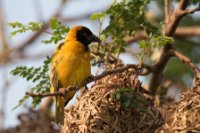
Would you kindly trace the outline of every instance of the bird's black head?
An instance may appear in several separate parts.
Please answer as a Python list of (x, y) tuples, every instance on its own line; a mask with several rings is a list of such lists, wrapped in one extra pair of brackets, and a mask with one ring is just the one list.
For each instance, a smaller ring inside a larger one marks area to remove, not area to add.
[(101, 41), (98, 37), (93, 34), (88, 28), (81, 26), (81, 28), (77, 31), (76, 36), (77, 40), (83, 44), (84, 44), (84, 46), (88, 47), (89, 44), (93, 42), (99, 42), (100, 44)]

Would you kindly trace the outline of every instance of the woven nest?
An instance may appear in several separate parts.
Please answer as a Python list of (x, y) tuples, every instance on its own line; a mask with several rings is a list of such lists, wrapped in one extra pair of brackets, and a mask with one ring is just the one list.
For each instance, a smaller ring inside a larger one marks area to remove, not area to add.
[(152, 107), (152, 101), (146, 97), (139, 81), (133, 70), (130, 70), (123, 73), (108, 76), (96, 82), (90, 90), (83, 92), (76, 103), (65, 111), (65, 123), (63, 127), (63, 133), (67, 132), (68, 133), (121, 133), (135, 133), (148, 132), (146, 133), (154, 132), (154, 130), (162, 125), (163, 120), (159, 112)]
[(198, 79), (194, 82), (194, 87), (190, 90), (188, 90), (184, 91), (181, 95), (181, 99), (172, 109), (174, 113), (173, 113), (170, 121), (161, 127), (158, 131), (159, 133), (161, 132), (165, 133), (163, 132), (184, 133), (200, 133), (200, 78), (196, 78)]

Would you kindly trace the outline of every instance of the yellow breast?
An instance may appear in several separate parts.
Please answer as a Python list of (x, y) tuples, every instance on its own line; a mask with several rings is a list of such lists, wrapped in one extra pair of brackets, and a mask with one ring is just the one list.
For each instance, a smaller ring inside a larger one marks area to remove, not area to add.
[[(67, 41), (66, 43), (61, 46), (57, 48), (57, 51), (54, 56), (51, 62), (50, 72), (51, 84), (53, 87), (54, 85), (54, 89), (61, 88), (66, 88), (69, 86), (77, 85), (81, 83), (91, 74), (90, 57), (90, 51), (85, 49), (85, 46), (80, 43), (81, 42), (75, 41)], [(58, 84), (59, 86), (55, 88), (55, 84)], [(53, 83), (56, 81), (58, 83)]]

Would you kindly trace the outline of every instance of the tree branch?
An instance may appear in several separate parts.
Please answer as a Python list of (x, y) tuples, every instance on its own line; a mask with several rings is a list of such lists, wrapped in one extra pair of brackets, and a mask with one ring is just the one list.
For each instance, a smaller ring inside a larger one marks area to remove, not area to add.
[(137, 42), (135, 41), (142, 40), (146, 40), (148, 38), (148, 34), (144, 31), (139, 31), (135, 33), (134, 36), (128, 36), (124, 37), (124, 41), (128, 43)]
[(196, 36), (200, 36), (200, 26), (195, 26), (193, 27), (183, 27), (177, 28), (176, 33), (175, 31), (175, 36), (178, 37), (187, 37)]
[(198, 11), (200, 11), (200, 7), (199, 6), (195, 8), (190, 10), (188, 9), (187, 9), (183, 11), (178, 12), (180, 13), (180, 15), (186, 16), (184, 15), (192, 14)]
[[(82, 83), (78, 86), (77, 87), (71, 86), (67, 88), (60, 88), (58, 92), (53, 92), (53, 93), (48, 92), (44, 94), (39, 93), (27, 92), (25, 94), (32, 97), (39, 97), (41, 98), (53, 96), (63, 96), (70, 91), (73, 90), (77, 91), (79, 88), (85, 86), (85, 85), (94, 81), (102, 79), (103, 77), (117, 73), (120, 73), (125, 71), (129, 69), (134, 69), (136, 74), (141, 75), (146, 75), (150, 73), (153, 69), (149, 65), (145, 64), (141, 64), (137, 65), (133, 64), (127, 64), (127, 65), (122, 67), (110, 70), (105, 71), (101, 74), (93, 77), (93, 76), (88, 78), (87, 80), (86, 78), (86, 81)], [(147, 71), (143, 71), (144, 68)]]
[[(5, 24), (4, 21), (5, 23), (4, 18), (5, 20), (4, 15), (3, 8), (0, 4), (0, 42), (2, 45), (2, 47), (0, 47), (0, 62), (1, 60), (4, 65), (7, 61), (8, 55), (8, 48), (9, 50), (8, 42), (6, 38), (6, 32), (4, 26), (5, 28)], [(1, 5), (1, 1), (0, 3)]]
[[(49, 27), (48, 24), (48, 22), (43, 22), (44, 26), (38, 31), (36, 32), (30, 37), (19, 45), (16, 46), (20, 46), (15, 49), (16, 50), (17, 50), (21, 52), (23, 51), (23, 49), (34, 41), (37, 39), (35, 38), (38, 38), (43, 32), (44, 31)], [(67, 1), (68, 0), (63, 0), (65, 1), (60, 2), (60, 5), (59, 6), (55, 12), (50, 18), (56, 18), (60, 17), (61, 12), (65, 6), (65, 5)]]
[(32, 1), (33, 3), (33, 4), (36, 14), (36, 16), (39, 21), (42, 21), (44, 17), (43, 11), (42, 8), (40, 1), (36, 0)]
[[(193, 26), (191, 27), (177, 27), (177, 28), (174, 34), (175, 37), (187, 37), (196, 36), (200, 36), (200, 26)], [(140, 31), (136, 32), (134, 36), (126, 36), (124, 39), (125, 42), (129, 43), (136, 42), (140, 40), (144, 40), (148, 39), (148, 36), (146, 32), (144, 31)]]
[(174, 34), (177, 27), (179, 23), (184, 15), (179, 13), (180, 12), (186, 9), (187, 4), (188, 6), (189, 0), (181, 0), (179, 3), (178, 9), (174, 12), (172, 14), (169, 19), (168, 23), (165, 28), (165, 35), (168, 36), (173, 36), (173, 34)]
[(168, 22), (169, 14), (169, 9), (168, 0), (164, 0), (164, 5), (165, 19), (165, 26)]
[[(152, 77), (150, 81), (149, 88), (151, 90), (152, 94), (154, 94), (156, 93), (157, 89), (160, 84), (162, 80), (162, 77), (163, 71), (167, 63), (170, 58), (170, 54), (169, 56), (168, 52), (171, 48), (172, 50), (172, 45), (170, 44), (168, 44), (164, 47), (159, 60), (159, 61), (152, 67), (156, 69), (155, 70), (153, 73)], [(177, 27), (181, 20), (183, 16), (184, 15), (179, 14), (179, 12), (185, 10), (189, 2), (189, 0), (181, 0), (179, 3), (179, 5), (175, 12), (174, 11), (170, 17), (168, 22), (165, 26), (165, 35), (168, 36), (173, 36), (177, 28)]]
[(0, 112), (0, 130), (3, 129), (5, 123), (5, 119), (6, 105), (8, 104), (6, 104), (8, 87), (9, 83), (7, 77), (7, 71), (6, 67), (8, 55), (8, 48), (9, 50), (8, 42), (6, 38), (6, 32), (4, 26), (5, 28), (4, 21), (5, 23), (4, 19), (5, 20), (3, 7), (2, 5), (2, 1), (0, 1), (0, 44), (2, 44), (2, 48), (0, 45), (0, 55), (3, 55), (0, 58), (0, 60), (2, 60), (1, 66), (2, 72), (0, 76), (2, 76), (1, 82), (2, 86), (1, 91), (1, 96), (0, 105), (1, 103)]
[(190, 59), (181, 53), (174, 49), (172, 49), (168, 51), (169, 54), (173, 56), (175, 56), (184, 63), (186, 63), (192, 68), (196, 75), (198, 75), (200, 73), (200, 69), (190, 60), (192, 59)]
[[(53, 92), (53, 93), (48, 92), (44, 94), (39, 93), (27, 92), (25, 94), (32, 97), (38, 97), (42, 98), (52, 96), (62, 96), (66, 93), (64, 92), (59, 92), (61, 91), (57, 92)], [(69, 87), (69, 89), (67, 88), (66, 90), (70, 91), (68, 90), (72, 87)], [(75, 89), (74, 87), (73, 89)]]

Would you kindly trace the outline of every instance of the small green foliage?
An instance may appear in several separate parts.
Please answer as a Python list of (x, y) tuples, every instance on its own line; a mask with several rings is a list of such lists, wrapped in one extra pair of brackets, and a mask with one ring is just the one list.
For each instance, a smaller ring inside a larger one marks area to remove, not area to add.
[(167, 44), (171, 44), (175, 41), (174, 40), (172, 37), (162, 36), (155, 36), (157, 37), (153, 37), (149, 40), (145, 41), (146, 40), (141, 40), (139, 43), (140, 48), (148, 48), (157, 47), (161, 47)]
[[(58, 19), (55, 18), (51, 19), (50, 18), (49, 25), (50, 27), (53, 31), (54, 32), (49, 34), (52, 34), (51, 38), (48, 40), (43, 40), (42, 42), (46, 44), (52, 43), (56, 44), (60, 41), (64, 39), (63, 35), (67, 35), (66, 34), (69, 30), (69, 28), (64, 26)], [(11, 28), (16, 29), (16, 30), (10, 33), (10, 37), (12, 37), (19, 33), (24, 33), (28, 31), (36, 31), (40, 30), (43, 26), (44, 25), (43, 23), (35, 22), (29, 22), (28, 24), (24, 24), (17, 22), (11, 22), (7, 24), (11, 27)]]
[[(31, 82), (36, 83), (35, 87), (31, 88), (31, 92), (38, 93), (44, 94), (43, 93), (49, 92), (50, 88), (49, 73), (48, 74), (49, 70), (50, 57), (47, 57), (45, 61), (44, 59), (43, 66), (41, 67), (32, 67), (28, 68), (27, 66), (20, 66), (15, 68), (15, 69), (11, 71), (11, 74), (15, 76), (19, 76), (26, 79), (28, 81), (33, 81)], [(32, 106), (35, 107), (40, 103), (41, 99), (42, 98), (37, 97), (33, 97)], [(24, 96), (19, 102), (17, 106), (13, 108), (15, 109), (21, 105), (29, 98), (28, 96)]]
[(128, 35), (132, 35), (137, 31), (141, 30), (145, 30), (150, 34), (158, 34), (159, 32), (158, 27), (154, 24), (147, 20), (145, 13), (145, 7), (150, 1), (148, 0), (140, 1), (134, 1), (124, 0), (121, 2), (117, 3), (115, 2), (106, 12), (110, 17), (110, 24), (105, 30), (106, 34), (110, 34), (113, 38), (122, 38)]
[(159, 48), (162, 47), (167, 44), (171, 44), (174, 43), (174, 39), (172, 37), (162, 36), (154, 36), (156, 37), (152, 37), (148, 40), (141, 40), (139, 43), (139, 47), (141, 48), (141, 52), (137, 55), (142, 62), (152, 54), (152, 50), (155, 48)]
[(49, 23), (50, 27), (53, 31), (51, 38), (48, 40), (43, 40), (42, 42), (46, 44), (52, 43), (56, 44), (60, 41), (64, 39), (63, 35), (67, 35), (65, 34), (69, 31), (69, 27), (65, 27), (58, 19), (54, 18), (52, 19), (50, 19)]
[(29, 22), (28, 24), (24, 24), (17, 22), (11, 22), (7, 24), (14, 29), (16, 29), (16, 30), (10, 33), (10, 38), (14, 36), (19, 33), (25, 33), (27, 31), (37, 31), (41, 29), (43, 25), (43, 23), (37, 22)]
[(93, 13), (90, 17), (91, 20), (97, 20), (104, 19), (106, 17), (106, 13), (99, 12), (97, 13)]
[(11, 110), (14, 110), (18, 108), (19, 106), (23, 105), (23, 103), (30, 97), (28, 96), (24, 96), (23, 98), (18, 101), (18, 105), (17, 105)]
[(134, 109), (132, 108), (137, 109), (135, 108), (140, 107), (146, 102), (143, 100), (138, 98), (134, 93), (131, 88), (120, 88), (120, 89), (114, 92), (113, 95), (113, 99), (118, 100), (121, 105), (122, 108), (127, 109)]
[[(146, 18), (146, 14), (145, 10), (146, 6), (150, 3), (150, 0), (137, 0), (139, 1), (133, 0), (123, 0), (120, 2), (114, 1), (113, 3), (105, 13), (96, 13), (92, 15), (91, 15), (90, 19), (93, 20), (99, 20), (103, 18), (104, 19), (107, 15), (110, 19), (110, 22), (108, 26), (102, 31), (102, 36), (103, 34), (105, 38), (111, 37), (112, 41), (110, 42), (110, 46), (102, 46), (105, 47), (111, 47), (106, 49), (108, 49), (110, 53), (113, 53), (119, 55), (119, 53), (124, 52), (127, 45), (125, 41), (124, 42), (124, 37), (129, 36), (134, 36), (134, 34), (138, 31), (144, 30), (149, 34), (147, 35), (156, 36), (160, 34), (159, 26), (161, 26), (155, 22), (152, 22)], [(106, 52), (108, 51), (104, 51), (104, 53)]]

